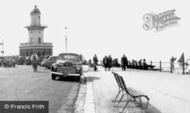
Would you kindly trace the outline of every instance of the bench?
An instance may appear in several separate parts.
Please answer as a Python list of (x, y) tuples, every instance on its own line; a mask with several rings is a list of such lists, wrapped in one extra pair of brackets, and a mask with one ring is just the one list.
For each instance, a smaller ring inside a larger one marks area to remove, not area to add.
[(124, 91), (124, 89), (123, 91), (122, 86), (120, 82), (119, 81), (118, 74), (113, 72), (112, 72), (114, 76), (119, 88), (117, 89), (119, 89), (118, 93), (113, 101), (113, 102), (117, 101), (117, 98), (122, 91), (122, 95)]
[(134, 89), (130, 87), (127, 87), (123, 78), (123, 77), (114, 72), (112, 72), (116, 80), (119, 87), (119, 91), (114, 101), (116, 101), (117, 98), (122, 91), (122, 95), (117, 105), (118, 107), (120, 103), (125, 95), (127, 95), (127, 101), (122, 111), (122, 113), (123, 113), (125, 109), (129, 103), (130, 102), (135, 102), (135, 106), (138, 107), (140, 107), (141, 111), (141, 113), (143, 112), (143, 103), (142, 98), (145, 98), (146, 100), (145, 112), (147, 112), (147, 109), (149, 104), (149, 100), (150, 100), (148, 96), (143, 94), (143, 93)]

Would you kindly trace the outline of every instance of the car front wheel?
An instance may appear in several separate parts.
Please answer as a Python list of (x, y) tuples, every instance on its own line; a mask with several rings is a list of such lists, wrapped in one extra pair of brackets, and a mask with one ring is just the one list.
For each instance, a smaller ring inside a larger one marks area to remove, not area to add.
[(52, 80), (55, 80), (56, 76), (55, 74), (52, 74)]

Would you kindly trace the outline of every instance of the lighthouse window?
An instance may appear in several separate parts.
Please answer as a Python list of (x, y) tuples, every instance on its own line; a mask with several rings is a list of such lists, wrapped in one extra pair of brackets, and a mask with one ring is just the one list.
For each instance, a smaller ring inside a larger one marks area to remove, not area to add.
[(33, 38), (32, 36), (31, 39), (31, 43), (33, 39)]
[(41, 42), (41, 38), (39, 36), (38, 41), (40, 44)]

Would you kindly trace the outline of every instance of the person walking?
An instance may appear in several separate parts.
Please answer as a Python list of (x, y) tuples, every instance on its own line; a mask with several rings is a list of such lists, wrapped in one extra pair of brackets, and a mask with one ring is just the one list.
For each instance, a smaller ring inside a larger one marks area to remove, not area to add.
[(96, 55), (96, 53), (93, 58), (94, 70), (95, 72), (97, 69), (98, 59)]
[(108, 59), (106, 55), (103, 59), (103, 63), (105, 70), (106, 71), (107, 71), (108, 65)]
[(108, 61), (108, 70), (109, 72), (112, 67), (112, 58), (110, 54), (108, 57), (107, 63)]
[(89, 67), (92, 67), (92, 64), (91, 59), (89, 59), (88, 64)]
[(126, 56), (124, 54), (123, 57), (121, 59), (121, 66), (123, 71), (127, 70), (126, 69), (126, 66), (128, 66), (128, 60)]
[(38, 60), (38, 58), (37, 54), (32, 54), (31, 57), (32, 64), (33, 66), (34, 72), (37, 72)]
[(172, 74), (175, 69), (174, 66), (174, 61), (175, 63), (176, 58), (172, 56), (172, 58), (170, 60), (171, 70), (170, 71)]

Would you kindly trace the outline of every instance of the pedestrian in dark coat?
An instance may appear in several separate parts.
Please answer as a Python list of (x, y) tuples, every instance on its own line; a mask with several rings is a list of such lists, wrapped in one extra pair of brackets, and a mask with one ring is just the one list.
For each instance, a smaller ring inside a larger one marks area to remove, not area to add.
[(34, 72), (37, 72), (38, 61), (38, 57), (37, 54), (32, 54), (31, 57), (32, 64), (34, 69)]
[(126, 71), (124, 70), (126, 70), (126, 66), (128, 66), (128, 60), (126, 56), (124, 54), (123, 57), (121, 59), (122, 70)]
[(108, 61), (108, 70), (109, 72), (112, 67), (112, 58), (110, 54), (107, 61)]
[(148, 64), (146, 63), (146, 59), (143, 59), (143, 69), (146, 70), (148, 69)]
[(170, 58), (171, 67), (171, 71), (172, 73), (175, 68), (174, 67), (174, 63), (176, 59), (176, 58), (172, 56), (171, 60)]
[(93, 58), (93, 62), (96, 66), (98, 63), (98, 59), (95, 53), (95, 56)]
[(143, 66), (142, 59), (141, 59), (138, 61), (139, 69), (143, 69)]
[(92, 67), (92, 63), (90, 58), (88, 62), (89, 67)]
[(105, 70), (106, 71), (107, 71), (108, 65), (108, 59), (106, 55), (103, 59), (103, 63)]
[(97, 69), (98, 59), (96, 55), (96, 53), (94, 57), (93, 58), (94, 68), (95, 72)]

